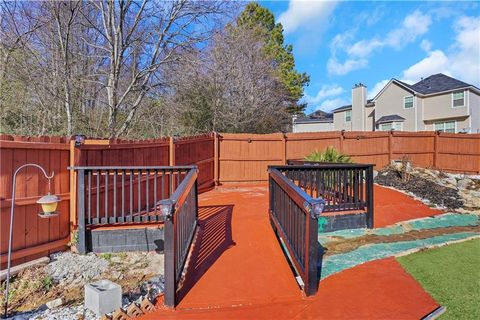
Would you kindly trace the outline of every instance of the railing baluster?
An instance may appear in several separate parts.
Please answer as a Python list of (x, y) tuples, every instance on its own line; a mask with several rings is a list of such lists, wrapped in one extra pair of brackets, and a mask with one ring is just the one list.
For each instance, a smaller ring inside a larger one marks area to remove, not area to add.
[(125, 222), (125, 175), (127, 174), (125, 170), (122, 170), (122, 222)]
[(162, 190), (162, 199), (165, 199), (165, 172), (167, 171), (163, 170), (162, 171), (162, 188), (161, 186)]
[(97, 175), (97, 183), (96, 187), (97, 191), (96, 200), (96, 217), (97, 221), (96, 222), (94, 221), (95, 225), (96, 223), (100, 223), (100, 170), (98, 170), (96, 171)]
[(148, 221), (150, 213), (149, 212), (149, 184), (150, 174), (150, 170), (147, 169), (146, 172), (146, 217), (146, 221)]
[(88, 174), (88, 224), (91, 224), (92, 222), (92, 217), (91, 206), (92, 198), (91, 194), (92, 184), (91, 182), (92, 178), (92, 172), (89, 170), (87, 170)]
[(138, 217), (135, 217), (135, 221), (137, 221), (141, 214), (141, 182), (142, 178), (141, 177), (142, 171), (140, 168), (137, 173), (138, 175), (138, 180), (137, 187), (138, 185), (137, 192), (137, 204), (138, 206), (137, 211)]
[(108, 223), (108, 215), (109, 217), (108, 210), (108, 191), (109, 193), (108, 186), (108, 178), (109, 172), (110, 171), (106, 170), (105, 173), (104, 194), (105, 198), (104, 219), (103, 218), (104, 223)]
[(114, 170), (113, 173), (113, 221), (114, 223), (117, 222), (117, 214), (116, 210), (117, 198), (116, 194), (117, 188), (117, 170)]
[(157, 212), (157, 184), (158, 172), (155, 168), (154, 173), (154, 214), (156, 218)]
[(121, 197), (122, 201), (121, 208), (122, 222), (125, 222), (125, 185), (125, 179), (126, 171), (124, 170), (122, 170), (122, 183), (121, 181), (122, 187)]
[(130, 222), (133, 220), (133, 183), (133, 179), (134, 171), (132, 170), (130, 170), (130, 186), (129, 190), (130, 196), (130, 210), (128, 218), (127, 216), (127, 221)]

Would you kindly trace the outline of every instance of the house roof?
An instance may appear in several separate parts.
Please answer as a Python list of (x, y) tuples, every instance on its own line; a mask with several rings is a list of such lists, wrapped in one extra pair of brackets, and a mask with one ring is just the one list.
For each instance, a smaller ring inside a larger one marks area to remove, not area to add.
[(302, 117), (298, 117), (294, 119), (294, 123), (329, 123), (333, 122), (333, 115), (332, 113), (328, 113), (320, 110), (318, 110), (306, 116)]
[[(341, 112), (341, 111), (350, 110), (352, 109), (352, 105), (347, 105), (340, 107), (333, 110), (332, 109), (332, 113)], [(367, 101), (367, 105), (372, 103), (373, 101), (373, 99), (368, 99)]]
[(383, 116), (376, 121), (376, 124), (385, 123), (387, 123), (395, 121), (403, 121), (406, 119), (400, 116), (395, 114), (396, 115), (391, 115)]
[(343, 111), (352, 109), (352, 105), (344, 105), (346, 106), (342, 106), (331, 111), (334, 112), (332, 113)]
[(391, 79), (377, 94), (372, 100), (376, 100), (389, 85), (393, 82), (402, 87), (406, 90), (412, 93), (416, 93), (422, 95), (427, 95), (456, 90), (470, 88), (477, 92), (480, 92), (480, 89), (471, 84), (466, 83), (443, 74), (439, 73), (430, 76), (412, 85), (396, 79)]
[(475, 87), (472, 85), (464, 82), (453, 78), (443, 74), (439, 72), (439, 74), (432, 75), (410, 86), (413, 90), (422, 94), (429, 94), (459, 89), (470, 87)]
[(333, 122), (333, 118), (323, 119), (306, 117), (302, 117), (294, 120), (294, 123), (329, 123)]

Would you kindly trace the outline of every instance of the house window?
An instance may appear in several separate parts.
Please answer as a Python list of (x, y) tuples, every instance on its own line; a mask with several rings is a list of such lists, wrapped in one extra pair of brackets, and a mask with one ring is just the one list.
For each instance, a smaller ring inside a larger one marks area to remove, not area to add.
[(456, 125), (455, 121), (448, 121), (446, 122), (436, 122), (434, 123), (434, 127), (435, 131), (439, 131), (443, 132), (454, 133), (456, 132), (455, 127), (456, 129)]
[(413, 96), (407, 96), (409, 97), (404, 97), (404, 106), (405, 110), (407, 108), (412, 108), (413, 106)]
[(351, 120), (351, 110), (347, 110), (345, 113), (345, 122), (350, 122)]
[(452, 107), (461, 107), (465, 105), (464, 100), (464, 92), (462, 91), (458, 92), (456, 92), (452, 93)]
[(384, 124), (380, 124), (380, 131), (388, 131), (392, 130), (392, 123), (382, 123)]
[(394, 122), (393, 125), (393, 129), (397, 131), (402, 131), (403, 127), (402, 122)]
[(383, 123), (379, 125), (380, 132), (381, 131), (392, 131), (390, 130), (402, 131), (403, 127), (403, 126), (402, 122), (390, 122), (388, 123)]

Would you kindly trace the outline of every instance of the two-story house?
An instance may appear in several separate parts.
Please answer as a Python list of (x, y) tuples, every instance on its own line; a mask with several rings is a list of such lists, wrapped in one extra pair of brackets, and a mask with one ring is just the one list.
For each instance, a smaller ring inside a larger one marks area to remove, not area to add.
[[(372, 99), (367, 100), (367, 88), (362, 84), (356, 84), (352, 90), (352, 104), (333, 109), (333, 130), (361, 131), (392, 130), (415, 131), (440, 131), (449, 132), (480, 133), (480, 89), (472, 85), (442, 74), (434, 74), (412, 85), (395, 79), (390, 80), (380, 92)], [(294, 120), (295, 132), (303, 132), (302, 128), (296, 125)]]

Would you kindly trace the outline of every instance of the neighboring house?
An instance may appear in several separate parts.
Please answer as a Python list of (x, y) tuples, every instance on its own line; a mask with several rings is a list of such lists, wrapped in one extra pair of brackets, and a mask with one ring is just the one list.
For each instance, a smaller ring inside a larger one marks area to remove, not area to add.
[(319, 110), (310, 115), (302, 117), (294, 116), (292, 126), (292, 132), (307, 132), (330, 131), (334, 131), (333, 118), (333, 114), (324, 112)]
[(472, 85), (442, 74), (436, 74), (423, 79), (417, 83), (410, 85), (396, 79), (390, 80), (387, 84), (373, 99), (367, 100), (367, 88), (362, 84), (356, 84), (352, 90), (352, 105), (343, 106), (333, 110), (333, 130), (362, 131), (387, 131), (392, 130), (415, 131), (433, 131), (473, 133), (480, 133), (480, 89)]

